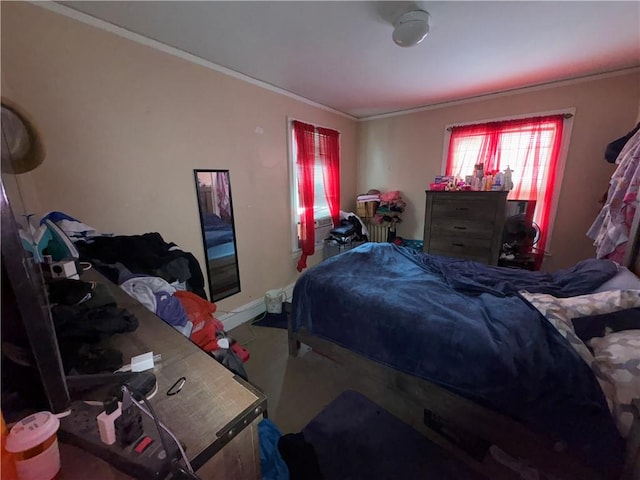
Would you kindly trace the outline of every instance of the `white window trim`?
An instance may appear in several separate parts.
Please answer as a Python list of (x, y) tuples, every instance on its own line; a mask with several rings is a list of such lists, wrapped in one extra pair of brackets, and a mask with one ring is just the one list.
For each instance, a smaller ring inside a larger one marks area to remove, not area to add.
[(563, 134), (561, 142), (561, 146), (556, 173), (556, 178), (555, 183), (552, 187), (553, 194), (551, 202), (549, 225), (547, 236), (546, 251), (545, 256), (549, 257), (553, 255), (550, 249), (560, 193), (562, 185), (573, 125), (576, 113), (576, 107), (568, 107), (562, 109), (540, 112), (514, 115), (460, 123), (450, 124), (445, 126), (444, 142), (441, 166), (441, 172), (444, 174), (446, 170), (447, 160), (452, 127), (488, 123), (553, 115), (564, 114), (568, 114), (572, 116), (565, 119), (563, 126)]
[(295, 176), (297, 173), (295, 168), (295, 160), (293, 157), (293, 132), (292, 123), (295, 119), (288, 116), (286, 123), (288, 146), (288, 156), (287, 154), (288, 161), (290, 196), (290, 202), (291, 248), (292, 254), (298, 254), (301, 250), (298, 243), (297, 230), (297, 221), (296, 223), (297, 214), (298, 194), (295, 187), (296, 183)]
[[(292, 121), (298, 121), (312, 125), (315, 127), (325, 128), (335, 130), (335, 128), (323, 126), (313, 122), (292, 117), (287, 117), (286, 121), (287, 127), (288, 168), (289, 172), (290, 200), (290, 213), (291, 235), (291, 248), (292, 256), (299, 255), (301, 251), (298, 240), (297, 223), (297, 217), (298, 193), (296, 187), (296, 171), (294, 167), (296, 159), (293, 156), (293, 133)], [(316, 220), (323, 220), (331, 217), (327, 216)], [(318, 245), (317, 240), (315, 245)]]

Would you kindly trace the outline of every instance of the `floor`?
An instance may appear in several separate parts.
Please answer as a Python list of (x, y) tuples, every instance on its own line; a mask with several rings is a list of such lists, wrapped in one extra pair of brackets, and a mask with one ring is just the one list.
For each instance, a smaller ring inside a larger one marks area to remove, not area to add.
[(303, 346), (297, 358), (288, 358), (287, 330), (254, 326), (246, 323), (229, 332), (231, 336), (250, 350), (250, 359), (245, 365), (250, 381), (267, 395), (269, 417), (273, 420), (283, 434), (299, 432), (314, 417), (343, 391), (349, 389), (360, 392), (392, 413), (407, 407), (393, 392), (365, 376), (352, 374), (348, 367), (339, 364), (310, 350)]
[[(269, 418), (275, 423), (283, 434), (300, 432), (310, 421), (345, 390), (354, 390), (361, 393), (396, 417), (401, 417), (403, 421), (424, 434), (423, 413), (423, 406), (411, 402), (373, 378), (362, 374), (356, 374), (347, 365), (343, 365), (318, 354), (303, 344), (297, 357), (290, 358), (288, 352), (287, 331), (283, 329), (253, 326), (249, 322), (227, 332), (250, 351), (250, 359), (244, 365), (251, 383), (263, 391), (267, 397)], [(495, 479), (514, 478), (496, 474), (490, 477)]]
[(274, 328), (253, 326), (246, 322), (228, 333), (250, 351), (250, 359), (245, 365), (250, 382), (264, 392), (267, 397), (269, 417), (274, 421), (283, 434), (299, 432), (310, 420), (340, 392), (340, 386), (336, 385), (335, 374), (340, 370), (338, 366), (308, 350), (297, 358), (289, 358), (288, 353), (286, 330)]

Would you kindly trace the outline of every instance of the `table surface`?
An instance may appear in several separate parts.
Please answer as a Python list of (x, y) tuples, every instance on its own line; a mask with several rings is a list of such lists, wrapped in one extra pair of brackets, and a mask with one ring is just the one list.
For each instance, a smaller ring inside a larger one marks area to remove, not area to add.
[[(133, 356), (151, 351), (162, 356), (161, 362), (155, 366), (153, 371), (158, 385), (158, 392), (151, 402), (158, 416), (174, 433), (186, 448), (187, 455), (192, 462), (198, 455), (208, 456), (211, 446), (229, 426), (249, 407), (266, 399), (258, 390), (236, 380), (231, 372), (121, 289), (94, 270), (83, 272), (82, 281), (96, 281), (106, 285), (120, 307), (129, 310), (140, 322), (135, 332), (114, 335), (108, 344), (122, 352), (125, 363)], [(167, 397), (166, 392), (183, 375), (187, 380), (179, 394)]]

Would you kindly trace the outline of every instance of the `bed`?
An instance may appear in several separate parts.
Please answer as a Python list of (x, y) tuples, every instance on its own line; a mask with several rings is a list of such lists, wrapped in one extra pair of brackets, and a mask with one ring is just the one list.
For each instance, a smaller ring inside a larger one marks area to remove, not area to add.
[[(501, 467), (489, 453), (494, 446), (522, 464), (560, 478), (618, 478), (638, 474), (636, 424), (628, 436), (625, 460), (625, 441), (617, 426), (601, 383), (588, 363), (563, 332), (536, 308), (534, 298), (575, 298), (590, 293), (619, 272), (614, 262), (592, 259), (555, 274), (483, 266), (477, 263), (427, 255), (394, 245), (369, 243), (324, 261), (300, 277), (294, 289), (293, 310), (289, 326), (289, 354), (296, 355), (301, 342), (320, 353), (375, 377), (417, 406), (424, 418), (420, 430), (491, 478), (508, 478), (512, 470)], [(637, 217), (626, 263), (633, 269), (638, 267)], [(407, 419), (415, 426), (416, 412), (407, 412)], [(637, 298), (629, 294), (631, 305)]]
[(212, 258), (211, 255), (220, 251), (219, 257), (225, 251), (222, 249), (215, 250), (215, 247), (226, 246), (230, 244), (233, 246), (234, 238), (233, 227), (230, 223), (224, 222), (218, 215), (205, 213), (202, 217), (206, 247), (210, 258)]

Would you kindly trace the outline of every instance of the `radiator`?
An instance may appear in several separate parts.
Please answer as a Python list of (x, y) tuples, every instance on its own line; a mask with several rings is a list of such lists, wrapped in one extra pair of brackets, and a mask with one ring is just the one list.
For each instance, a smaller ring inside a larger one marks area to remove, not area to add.
[(388, 234), (388, 227), (366, 221), (365, 222), (365, 226), (367, 227), (369, 234), (369, 241), (374, 242), (386, 242)]

